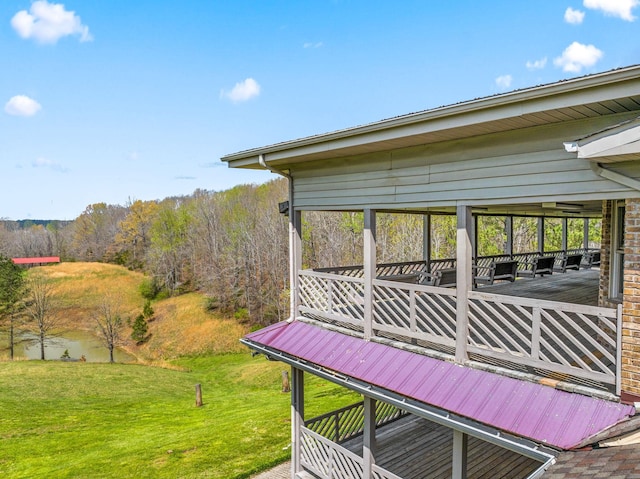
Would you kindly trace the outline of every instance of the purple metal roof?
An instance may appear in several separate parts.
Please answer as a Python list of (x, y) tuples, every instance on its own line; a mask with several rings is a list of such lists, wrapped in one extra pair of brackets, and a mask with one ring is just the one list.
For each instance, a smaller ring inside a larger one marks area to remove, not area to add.
[(248, 340), (354, 378), (522, 437), (564, 449), (576, 447), (584, 440), (634, 414), (632, 406), (567, 392), (543, 385), (511, 378), (462, 366), (327, 330), (298, 321), (290, 323), (279, 323), (245, 336)]

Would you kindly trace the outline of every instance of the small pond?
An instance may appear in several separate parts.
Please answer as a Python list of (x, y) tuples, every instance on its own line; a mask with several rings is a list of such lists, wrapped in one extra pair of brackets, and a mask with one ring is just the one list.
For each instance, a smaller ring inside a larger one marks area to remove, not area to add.
[[(68, 331), (45, 344), (45, 358), (48, 360), (59, 360), (66, 350), (67, 350), (71, 359), (80, 359), (83, 355), (88, 362), (109, 362), (109, 351), (100, 341), (97, 337), (90, 333), (85, 331)], [(40, 359), (40, 347), (39, 343), (35, 342), (36, 336), (30, 333), (24, 333), (21, 337), (27, 341), (16, 345), (15, 354), (17, 358)], [(117, 362), (128, 362), (135, 361), (135, 357), (117, 348), (114, 352), (114, 360)], [(7, 335), (4, 333), (0, 333), (0, 347), (6, 348), (8, 344)]]

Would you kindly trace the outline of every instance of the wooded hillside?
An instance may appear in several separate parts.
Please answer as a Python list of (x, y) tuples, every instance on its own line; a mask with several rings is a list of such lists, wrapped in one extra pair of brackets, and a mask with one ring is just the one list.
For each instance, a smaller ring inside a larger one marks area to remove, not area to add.
[[(147, 274), (154, 279), (148, 287), (158, 292), (163, 291), (172, 296), (198, 290), (208, 297), (208, 308), (256, 325), (263, 325), (287, 318), (288, 309), (288, 218), (279, 212), (278, 204), (288, 199), (286, 180), (278, 179), (261, 185), (243, 185), (219, 192), (197, 190), (191, 195), (152, 201), (134, 201), (125, 205), (91, 204), (72, 222), (42, 221), (30, 223), (0, 222), (0, 254), (9, 257), (58, 256), (64, 261), (94, 261), (118, 264)], [(334, 213), (304, 212), (303, 217), (304, 267), (321, 267), (362, 264), (362, 240), (363, 218), (361, 213)], [(379, 214), (377, 220), (378, 262), (408, 261), (422, 258), (423, 219), (421, 215), (401, 214)], [(478, 255), (501, 254), (506, 240), (503, 217), (479, 217)], [(455, 257), (455, 216), (432, 216), (432, 258)], [(536, 220), (532, 218), (514, 218), (514, 252), (536, 251)], [(545, 246), (547, 250), (561, 249), (561, 220), (549, 217), (546, 221)], [(582, 247), (583, 219), (569, 219), (568, 248)], [(591, 233), (595, 244), (599, 244), (599, 220), (592, 220)]]

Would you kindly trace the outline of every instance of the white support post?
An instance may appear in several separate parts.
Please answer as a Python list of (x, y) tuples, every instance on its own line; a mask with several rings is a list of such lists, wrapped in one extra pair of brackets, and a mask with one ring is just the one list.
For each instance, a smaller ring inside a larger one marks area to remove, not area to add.
[(431, 215), (432, 214), (428, 213), (423, 216), (423, 258), (426, 264), (427, 272), (431, 272)]
[(478, 256), (478, 248), (479, 240), (478, 242), (479, 226), (479, 219), (478, 215), (473, 215), (472, 218), (473, 219), (472, 224), (473, 229), (471, 238), (472, 238), (471, 248), (472, 254), (471, 252), (472, 260), (475, 262)]
[(291, 199), (289, 205), (290, 251), (290, 319), (294, 321), (298, 314), (300, 302), (299, 281), (299, 271), (302, 267), (302, 224), (301, 211), (293, 210)]
[(505, 216), (506, 242), (506, 249), (505, 253), (512, 257), (513, 253), (513, 216)]
[(585, 254), (588, 250), (589, 246), (589, 218), (583, 218), (583, 246)]
[(472, 272), (472, 249), (471, 245), (472, 231), (473, 224), (471, 207), (467, 206), (457, 206), (457, 250), (456, 293), (457, 298), (456, 305), (456, 345), (455, 360), (459, 363), (464, 363), (468, 358), (467, 350), (468, 334), (468, 313), (469, 309), (468, 298), (473, 283)]
[(363, 445), (363, 462), (364, 470), (363, 479), (370, 479), (373, 477), (372, 472), (372, 465), (375, 464), (376, 448), (376, 400), (367, 396), (364, 396), (364, 422)]
[(568, 218), (564, 217), (563, 219), (562, 217), (562, 247), (561, 249), (565, 252), (567, 251), (568, 247)]
[(467, 463), (468, 441), (468, 436), (462, 432), (453, 429), (453, 443), (452, 466), (452, 479), (467, 479)]
[(292, 440), (291, 463), (291, 477), (296, 477), (296, 474), (303, 471), (301, 460), (301, 429), (304, 425), (304, 371), (292, 366), (291, 371), (291, 423), (292, 431), (291, 436)]
[(541, 254), (544, 254), (545, 250), (544, 229), (544, 217), (540, 216), (542, 217), (538, 217), (537, 226), (537, 231), (538, 249)]
[(375, 210), (365, 208), (364, 213), (364, 313), (364, 339), (369, 340), (373, 335), (372, 319), (373, 317), (373, 281), (376, 276), (376, 214)]

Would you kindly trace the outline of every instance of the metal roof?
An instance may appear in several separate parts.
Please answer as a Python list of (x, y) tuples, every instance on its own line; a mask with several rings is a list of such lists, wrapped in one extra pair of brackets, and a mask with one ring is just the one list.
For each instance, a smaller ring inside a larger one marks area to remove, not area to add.
[(55, 263), (60, 263), (60, 257), (56, 256), (51, 256), (49, 257), (27, 257), (13, 258), (12, 260), (14, 264), (34, 264)]
[(563, 449), (569, 449), (580, 446), (585, 440), (633, 415), (636, 410), (631, 406), (559, 390), (554, 388), (470, 368), (317, 327), (300, 321), (279, 323), (248, 335), (243, 342), (248, 345), (256, 344), (294, 357), (347, 377), (365, 382), (401, 395), (533, 441)]
[(640, 64), (610, 71), (514, 91), (422, 111), (354, 127), (247, 150), (223, 156), (221, 160), (229, 163), (229, 167), (250, 168), (261, 168), (258, 155), (263, 155), (270, 165), (283, 168), (296, 163), (365, 154), (470, 137), (599, 116), (638, 111), (640, 107)]

